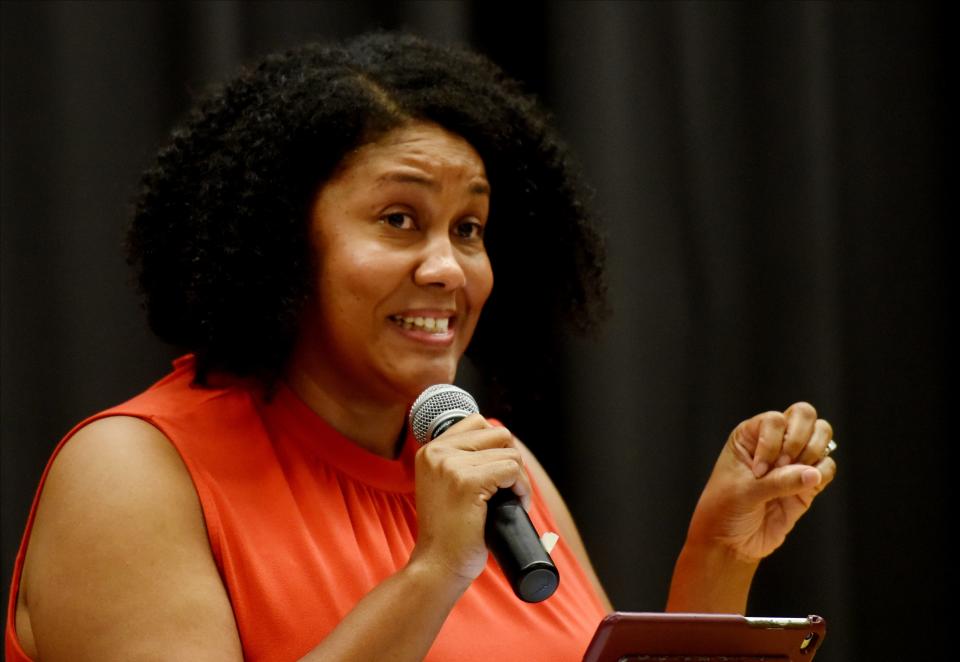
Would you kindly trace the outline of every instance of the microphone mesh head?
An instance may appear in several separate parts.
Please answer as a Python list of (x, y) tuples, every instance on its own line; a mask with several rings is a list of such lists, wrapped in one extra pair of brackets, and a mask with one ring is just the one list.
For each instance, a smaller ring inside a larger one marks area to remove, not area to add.
[(427, 388), (420, 394), (411, 407), (409, 417), (409, 423), (415, 437), (421, 445), (433, 439), (433, 431), (437, 423), (448, 418), (452, 415), (460, 419), (479, 411), (476, 401), (469, 393), (458, 387), (450, 384), (437, 384)]

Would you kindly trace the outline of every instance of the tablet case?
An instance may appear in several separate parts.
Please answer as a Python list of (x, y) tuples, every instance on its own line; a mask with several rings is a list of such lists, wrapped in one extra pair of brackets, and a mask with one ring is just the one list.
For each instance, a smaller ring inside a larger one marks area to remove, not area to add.
[(826, 634), (826, 623), (822, 617), (814, 615), (804, 618), (769, 618), (747, 617), (735, 614), (652, 613), (647, 612), (612, 612), (601, 621), (583, 658), (584, 662), (720, 662), (807, 662), (812, 660)]

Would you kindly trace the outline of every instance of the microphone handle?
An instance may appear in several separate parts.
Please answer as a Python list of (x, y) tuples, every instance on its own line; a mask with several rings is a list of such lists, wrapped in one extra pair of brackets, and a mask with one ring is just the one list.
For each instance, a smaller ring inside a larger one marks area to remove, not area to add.
[(559, 574), (552, 560), (546, 551), (527, 513), (511, 489), (499, 489), (488, 502), (485, 529), (485, 541), (518, 598), (530, 603), (540, 602), (551, 596), (559, 585)]

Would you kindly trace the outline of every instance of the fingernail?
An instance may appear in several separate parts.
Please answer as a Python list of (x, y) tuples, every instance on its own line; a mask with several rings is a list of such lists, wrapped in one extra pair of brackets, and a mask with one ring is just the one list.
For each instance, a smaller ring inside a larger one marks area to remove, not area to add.
[(790, 464), (792, 460), (790, 456), (786, 454), (783, 454), (777, 459), (776, 464), (777, 467), (782, 467)]
[(764, 476), (767, 471), (769, 467), (768, 463), (761, 461), (754, 465), (753, 472), (757, 478)]
[(802, 476), (802, 481), (805, 487), (811, 487), (815, 486), (819, 484), (821, 480), (821, 476), (820, 472), (814, 469), (810, 471), (805, 471)]

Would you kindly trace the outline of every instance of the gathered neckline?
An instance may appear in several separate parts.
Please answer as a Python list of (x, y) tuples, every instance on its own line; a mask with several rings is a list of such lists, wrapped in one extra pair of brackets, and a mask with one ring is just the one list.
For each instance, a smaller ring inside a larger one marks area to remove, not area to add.
[(288, 437), (307, 454), (372, 487), (387, 491), (408, 493), (414, 491), (414, 459), (418, 445), (411, 432), (407, 430), (401, 451), (396, 459), (384, 458), (365, 449), (333, 428), (329, 423), (313, 410), (285, 383), (280, 381), (268, 402), (259, 401), (258, 406), (268, 427), (281, 433), (278, 438)]

